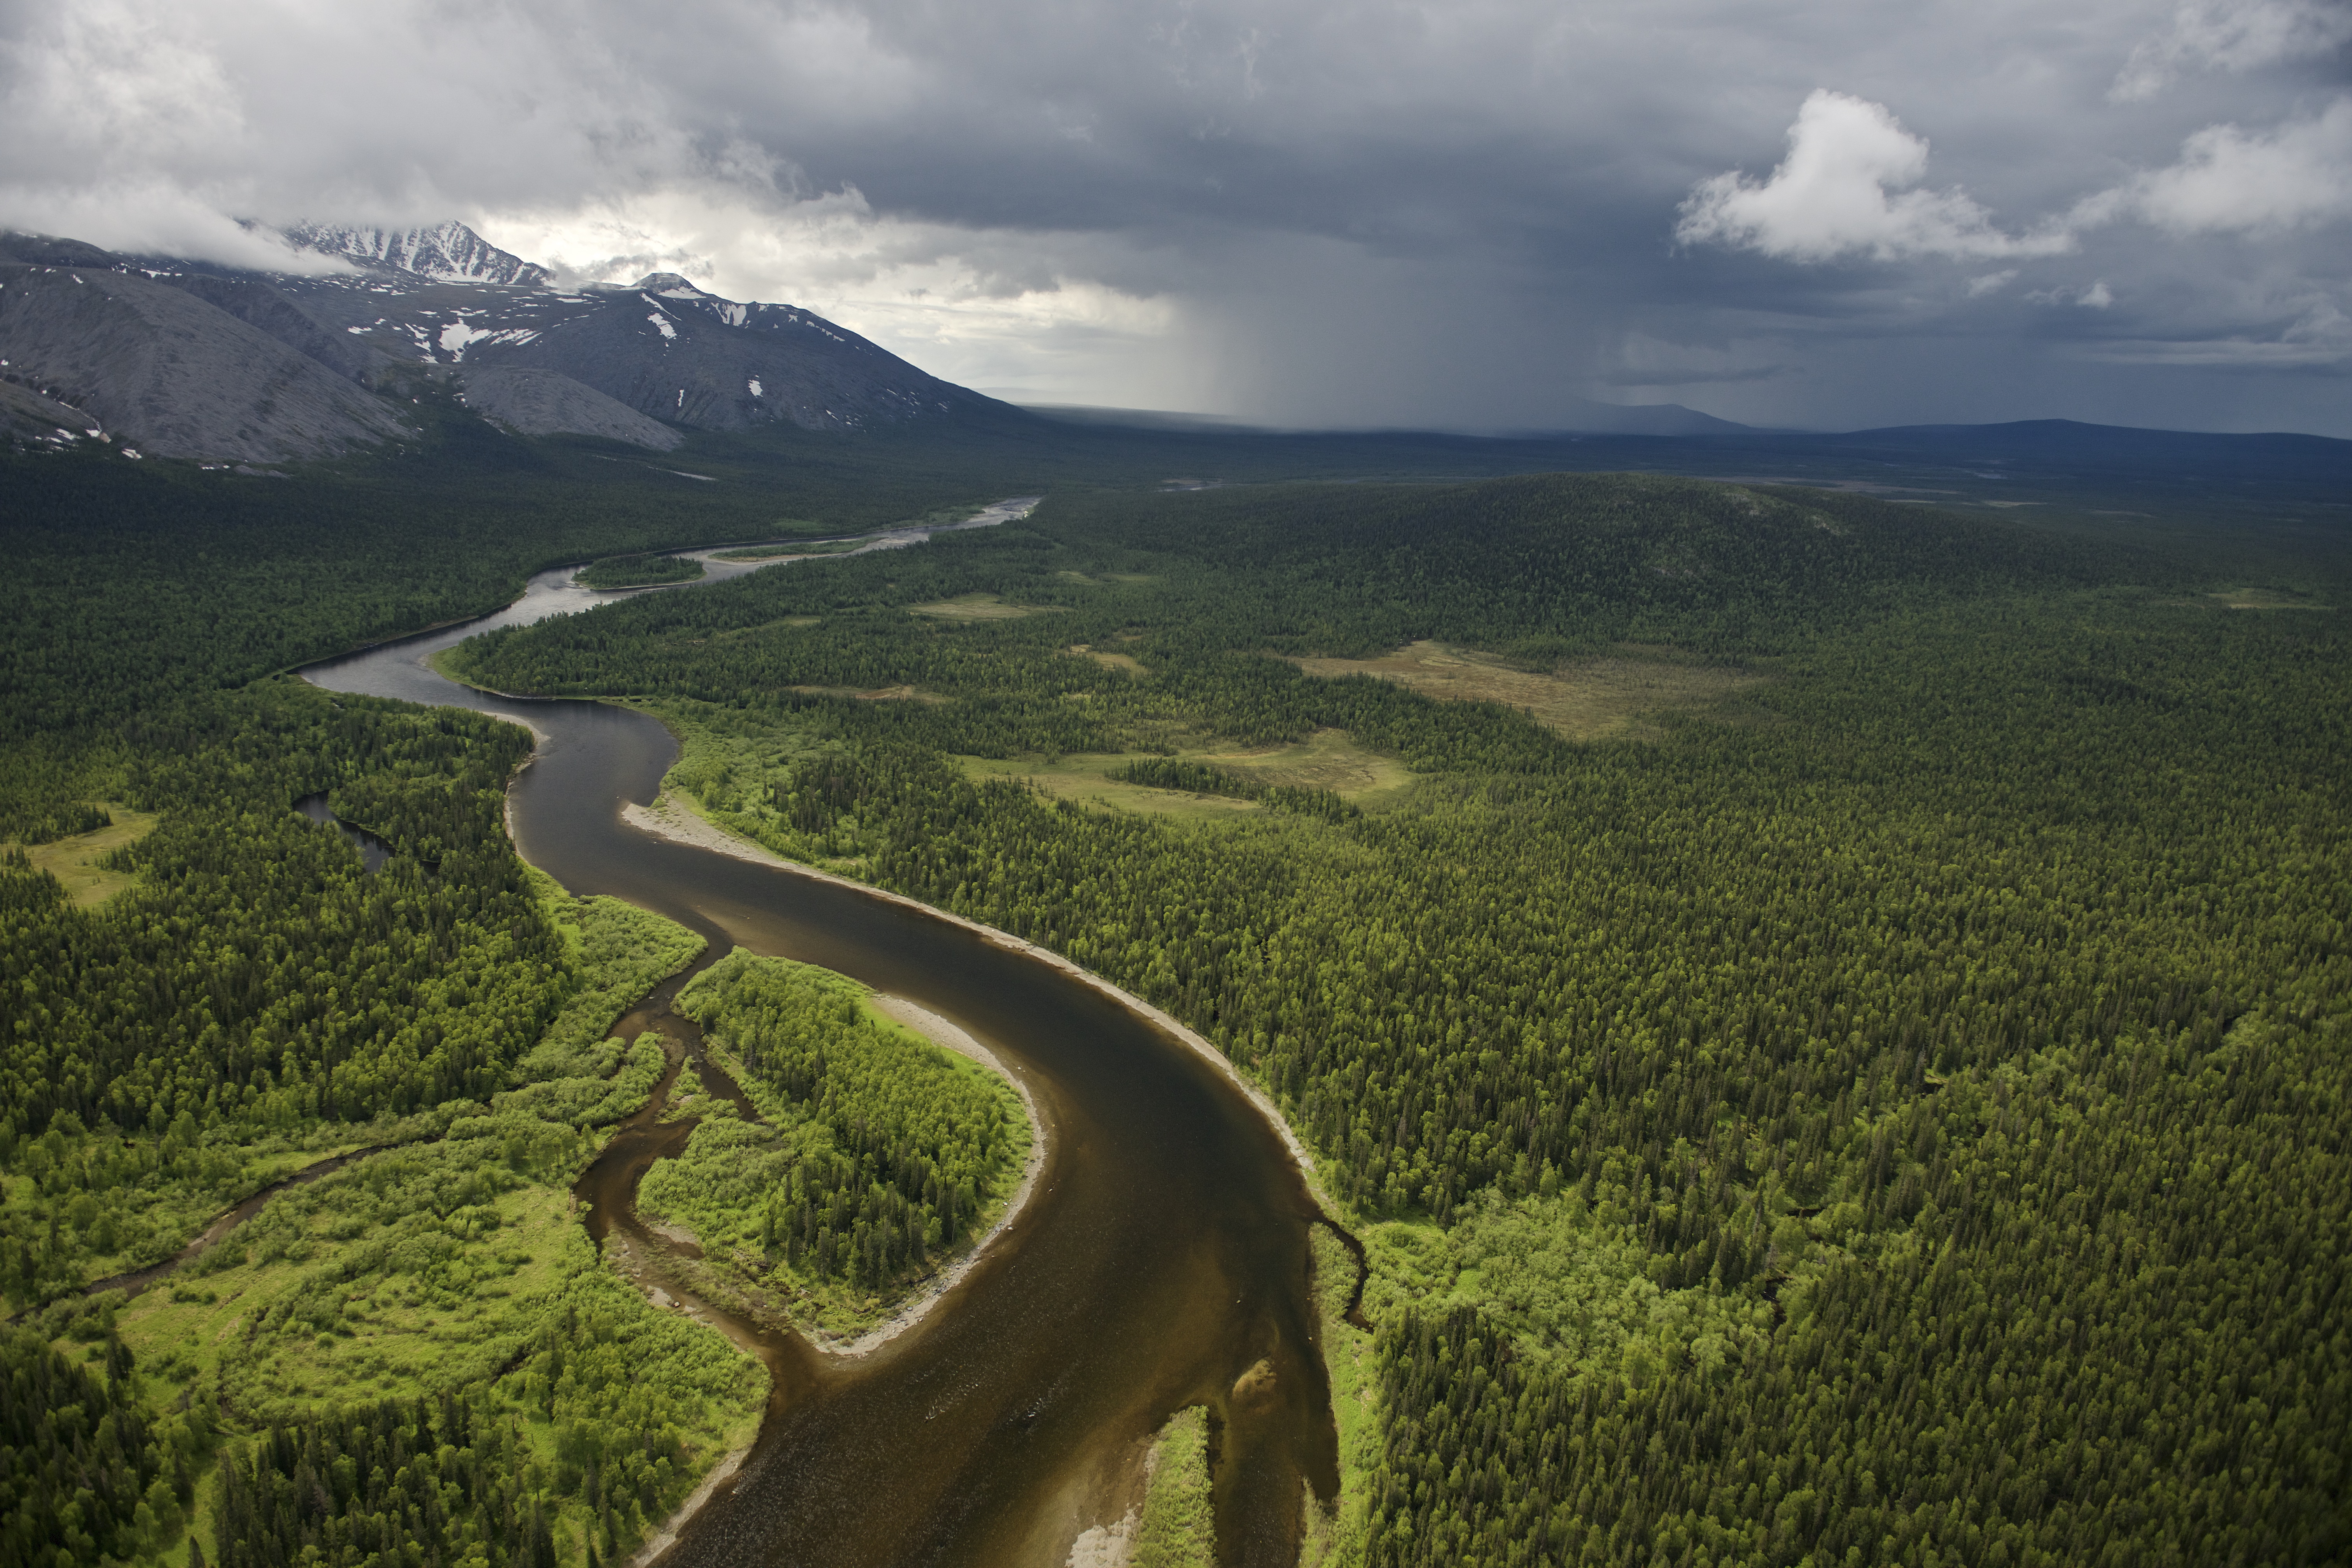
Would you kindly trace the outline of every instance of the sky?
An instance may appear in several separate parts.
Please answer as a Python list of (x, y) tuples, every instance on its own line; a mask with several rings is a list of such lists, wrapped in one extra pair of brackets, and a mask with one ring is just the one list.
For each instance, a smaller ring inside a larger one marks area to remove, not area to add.
[(289, 258), (239, 222), (469, 223), (492, 242), (582, 281), (678, 270), (718, 293), (813, 308), (949, 379), (1018, 401), (1184, 410), (1295, 426), (1528, 430), (1570, 426), (1583, 400), (1682, 404), (1752, 425), (1816, 429), (2052, 417), (2155, 426), (2352, 435), (2352, 0), (882, 0), (845, 5), (712, 0), (659, 7), (588, 0), (0, 0), (0, 224), (130, 249), (287, 267)]

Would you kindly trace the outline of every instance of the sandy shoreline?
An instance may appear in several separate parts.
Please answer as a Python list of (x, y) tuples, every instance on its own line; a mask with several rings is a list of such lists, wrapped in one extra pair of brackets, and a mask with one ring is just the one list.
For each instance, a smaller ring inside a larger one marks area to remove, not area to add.
[(918, 910), (973, 932), (997, 947), (1035, 958), (1077, 980), (1151, 1023), (1218, 1070), (1245, 1097), (1280, 1139), (1319, 1201), (1323, 1198), (1313, 1159), (1275, 1104), (1214, 1046), (1162, 1010), (1048, 949), (906, 896), (790, 861), (708, 821), (664, 793), (651, 807), (630, 804), (622, 813), (624, 822), (640, 831), (848, 888), (880, 900)]
[[(901, 997), (877, 993), (872, 997), (877, 1011), (1003, 1077), (1021, 1098), (1032, 1129), (1032, 1142), (1021, 1182), (994, 1224), (960, 1259), (928, 1280), (889, 1318), (847, 1344), (827, 1343), (796, 1322), (782, 1326), (823, 1354), (843, 1360), (861, 1359), (914, 1327), (966, 1277), (1027, 1205), (1046, 1162), (1049, 1136), (1031, 1089), (984, 1045), (948, 1019)], [(615, 1228), (607, 1238), (608, 1259), (657, 1310), (678, 1312), (719, 1331), (739, 1348), (757, 1355), (758, 1349), (654, 1261), (640, 1258), (625, 1229)], [(628, 1560), (625, 1568), (648, 1568), (675, 1544), (688, 1523), (738, 1473), (756, 1446), (754, 1442), (726, 1453), (696, 1489)], [(682, 1227), (639, 1217), (637, 1222), (667, 1240), (700, 1246), (698, 1238)]]
[[(622, 812), (623, 822), (645, 833), (839, 885), (950, 921), (998, 947), (1045, 962), (1151, 1023), (1223, 1075), (1251, 1103), (1289, 1152), (1312, 1195), (1329, 1210), (1311, 1157), (1273, 1102), (1213, 1045), (1163, 1011), (1048, 949), (900, 894), (792, 862), (703, 818), (663, 794), (651, 807), (630, 804)], [(1022, 1098), (1034, 1135), (1021, 1184), (991, 1229), (957, 1262), (936, 1276), (887, 1320), (847, 1344), (826, 1344), (795, 1324), (791, 1330), (821, 1353), (845, 1360), (863, 1358), (919, 1324), (971, 1271), (1015, 1222), (1033, 1196), (1049, 1151), (1047, 1129), (1030, 1088), (981, 1042), (946, 1018), (900, 996), (875, 994), (877, 1010), (1003, 1076)], [(689, 1522), (739, 1472), (753, 1448), (748, 1446), (725, 1455), (696, 1489), (628, 1561), (625, 1568), (649, 1568), (674, 1545)], [(656, 1303), (726, 1331), (698, 1299), (675, 1300), (625, 1248), (617, 1264)], [(1083, 1538), (1092, 1560), (1117, 1563), (1131, 1550), (1125, 1520)]]

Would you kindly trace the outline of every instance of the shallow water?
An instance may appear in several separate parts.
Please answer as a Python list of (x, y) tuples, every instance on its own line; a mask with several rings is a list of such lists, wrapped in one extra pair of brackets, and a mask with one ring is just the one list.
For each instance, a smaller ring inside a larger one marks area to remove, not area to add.
[[(1076, 1532), (1100, 1522), (1139, 1458), (1139, 1443), (1178, 1407), (1206, 1403), (1218, 1425), (1217, 1512), (1221, 1563), (1255, 1568), (1296, 1561), (1304, 1482), (1327, 1500), (1337, 1487), (1335, 1438), (1307, 1283), (1307, 1226), (1318, 1210), (1279, 1139), (1231, 1083), (1149, 1023), (1040, 961), (995, 947), (945, 921), (842, 887), (646, 836), (620, 822), (625, 803), (651, 803), (677, 747), (655, 720), (594, 702), (507, 700), (465, 690), (425, 668), (423, 657), (477, 631), (569, 612), (594, 602), (562, 572), (542, 574), (517, 605), (482, 621), (312, 667), (307, 677), (331, 689), (465, 706), (528, 722), (542, 739), (509, 797), (521, 853), (580, 894), (615, 894), (706, 935), (713, 959), (733, 945), (828, 966), (942, 1014), (990, 1046), (1034, 1090), (1052, 1149), (1029, 1208), (919, 1326), (859, 1361), (829, 1357), (792, 1335), (756, 1335), (778, 1387), (756, 1447), (737, 1480), (692, 1522), (665, 1563), (675, 1564), (1061, 1564)], [(624, 1134), (593, 1173), (602, 1230), (664, 1140), (649, 1129)], [(625, 1027), (659, 1026), (688, 1043), (691, 1026), (663, 1017), (676, 982), (649, 997)], [(1262, 1358), (1274, 1367), (1272, 1387), (1236, 1399), (1234, 1382)]]

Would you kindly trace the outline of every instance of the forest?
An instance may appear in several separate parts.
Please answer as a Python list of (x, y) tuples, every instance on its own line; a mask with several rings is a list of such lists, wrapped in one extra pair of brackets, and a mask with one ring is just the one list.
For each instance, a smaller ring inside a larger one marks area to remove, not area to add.
[[(1467, 486), (1054, 497), (1025, 523), (884, 557), (815, 563), (467, 644), (468, 675), (502, 689), (631, 696), (689, 734), (670, 787), (714, 820), (789, 856), (862, 877), (1051, 946), (1173, 1011), (1242, 1063), (1310, 1140), (1336, 1211), (1366, 1242), (1376, 1431), (1351, 1447), (1334, 1551), (1366, 1563), (2329, 1562), (2342, 1553), (2352, 1360), (2340, 1313), (2352, 1186), (2346, 1145), (2347, 798), (2352, 689), (2340, 614), (2239, 611), (2209, 558), (2102, 544), (1853, 496), (1648, 479), (1544, 478)], [(1755, 679), (1735, 698), (1633, 713), (1603, 739), (1576, 739), (1504, 702), (1439, 700), (1402, 681), (1305, 670), (1430, 642), (1572, 689), (1620, 666), (1699, 663)], [(1376, 808), (1297, 814), (1255, 794), (1286, 780), (1280, 762), (1334, 732), (1365, 762), (1401, 761), (1413, 783)], [(1095, 759), (1118, 803), (1069, 783), (1075, 756)], [(2342, 576), (2304, 582), (2304, 603), (2341, 604)], [(1252, 799), (1213, 817), (1181, 809), (1204, 795)]]
[(642, 553), (606, 557), (590, 563), (576, 574), (573, 580), (583, 587), (604, 590), (676, 584), (698, 580), (706, 574), (701, 563), (682, 556)]
[[(766, 1374), (708, 1331), (656, 1310), (599, 1258), (572, 1212), (566, 1190), (612, 1123), (645, 1105), (664, 1064), (658, 1046), (607, 1039), (613, 1022), (653, 984), (693, 959), (700, 939), (610, 900), (575, 900), (515, 858), (501, 824), (502, 791), (530, 737), (502, 722), (271, 682), (187, 700), (125, 725), (110, 789), (156, 825), (112, 854), (125, 887), (81, 909), (18, 847), (0, 866), (10, 1052), (0, 1092), (0, 1289), (16, 1315), (0, 1349), (0, 1559), (9, 1563), (379, 1561), (386, 1544), (454, 1562), (574, 1563), (626, 1552), (759, 1418)], [(346, 834), (292, 809), (318, 793), (392, 851), (373, 872)], [(278, 1195), (208, 1248), (182, 1251), (215, 1214), (277, 1185)], [(137, 1270), (180, 1264), (152, 1286)]]
[[(2211, 528), (2039, 527), (1850, 493), (1616, 475), (1154, 492), (1165, 457), (698, 449), (700, 480), (557, 442), (477, 450), (456, 423), (432, 453), (271, 479), (72, 458), (3, 459), (13, 638), (0, 664), (1, 1289), (0, 1564), (130, 1562), (610, 1563), (757, 1423), (764, 1374), (600, 1260), (568, 1204), (572, 1178), (670, 1071), (661, 1040), (611, 1033), (632, 1003), (695, 958), (696, 938), (610, 900), (575, 900), (514, 857), (499, 798), (529, 739), (494, 721), (322, 693), (274, 671), (493, 605), (549, 564), (814, 532), (855, 532), (1072, 475), (1028, 521), (883, 555), (814, 561), (465, 644), (466, 673), (502, 690), (629, 697), (682, 733), (671, 793), (745, 837), (1046, 944), (1177, 1014), (1268, 1089), (1316, 1154), (1328, 1208), (1366, 1247), (1361, 1328), (1326, 1302), (1344, 1475), (1315, 1551), (1346, 1563), (2335, 1562), (2351, 1548), (2352, 1351), (2340, 1312), (2352, 1212), (2346, 1141), (2347, 668), (2341, 561)], [(752, 1114), (680, 1072), (672, 1106), (701, 1120), (645, 1199), (743, 1258), (742, 1279), (838, 1328), (990, 1218), (1026, 1152), (997, 1079), (899, 1037), (822, 972), (726, 960), (688, 994)], [(32, 856), (121, 823), (105, 899), (78, 904)], [(145, 1290), (119, 1278), (168, 1261), (224, 1208), (276, 1189), (254, 1218)], [(314, 795), (391, 850), (380, 869), (292, 805)], [(1181, 1419), (1162, 1436), (1170, 1473), (1194, 1486), (1216, 1456)], [(1171, 1561), (1198, 1553), (1201, 1521), (1181, 1486), (1160, 1509)]]
[(748, 1118), (723, 1100), (711, 1104), (683, 1152), (649, 1171), (638, 1192), (639, 1213), (688, 1226), (705, 1254), (692, 1284), (787, 1321), (837, 1333), (869, 1327), (898, 1304), (910, 1282), (970, 1247), (1003, 1208), (1022, 1173), (1033, 1137), (1018, 1096), (990, 1070), (955, 1057), (874, 1009), (862, 985), (826, 970), (737, 950), (695, 977), (674, 1005), (703, 1026), (705, 1051), (744, 1091), (756, 1115)]

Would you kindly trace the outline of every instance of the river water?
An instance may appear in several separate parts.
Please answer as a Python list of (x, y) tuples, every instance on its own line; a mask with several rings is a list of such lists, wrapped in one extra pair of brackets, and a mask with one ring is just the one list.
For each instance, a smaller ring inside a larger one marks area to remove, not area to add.
[[(1222, 1076), (1146, 1020), (1040, 961), (994, 946), (946, 921), (840, 886), (642, 834), (619, 820), (625, 804), (652, 802), (677, 745), (654, 719), (602, 703), (498, 700), (446, 681), (423, 658), (481, 630), (584, 609), (603, 596), (569, 586), (569, 569), (540, 574), (515, 605), (482, 620), (314, 666), (304, 674), (322, 688), (499, 713), (535, 729), (540, 744), (509, 794), (519, 849), (579, 895), (612, 894), (696, 930), (711, 942), (706, 963), (734, 946), (824, 965), (945, 1016), (988, 1044), (1030, 1086), (1047, 1125), (1051, 1156), (1018, 1222), (918, 1327), (859, 1361), (829, 1356), (790, 1335), (759, 1336), (778, 1394), (743, 1470), (688, 1526), (664, 1563), (680, 1568), (1064, 1564), (1080, 1531), (1109, 1522), (1134, 1500), (1142, 1442), (1176, 1409), (1201, 1403), (1211, 1409), (1220, 1563), (1285, 1568), (1296, 1561), (1306, 1489), (1328, 1500), (1337, 1487), (1335, 1436), (1306, 1273), (1313, 1200), (1274, 1131)], [(1236, 1396), (1235, 1380), (1263, 1359), (1275, 1377)], [(642, 1027), (662, 1011), (675, 982), (632, 1016)], [(711, 562), (714, 582), (756, 569)], [(1011, 501), (975, 524), (1025, 512)]]

